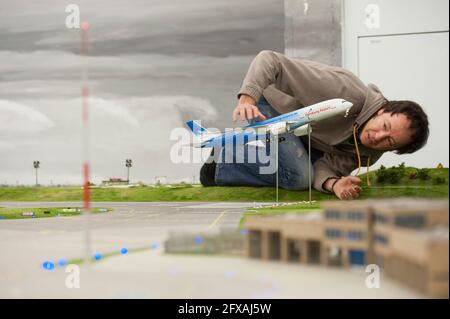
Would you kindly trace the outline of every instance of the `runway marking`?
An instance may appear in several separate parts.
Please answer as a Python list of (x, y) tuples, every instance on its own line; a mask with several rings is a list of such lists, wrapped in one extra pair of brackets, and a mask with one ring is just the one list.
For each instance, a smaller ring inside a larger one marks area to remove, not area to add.
[(226, 211), (223, 211), (208, 227), (208, 229), (210, 229), (214, 227), (221, 218), (225, 215)]

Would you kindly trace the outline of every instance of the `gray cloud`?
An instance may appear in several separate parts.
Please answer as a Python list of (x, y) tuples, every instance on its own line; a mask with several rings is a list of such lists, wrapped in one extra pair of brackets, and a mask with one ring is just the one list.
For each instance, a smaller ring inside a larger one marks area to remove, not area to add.
[(47, 116), (27, 105), (5, 100), (0, 100), (0, 116), (2, 120), (2, 124), (0, 127), (0, 131), (17, 132), (35, 132), (44, 130), (55, 126), (54, 122), (50, 120)]
[[(132, 158), (135, 164), (132, 170), (133, 180), (154, 181), (154, 175), (167, 175), (170, 181), (198, 175), (199, 164), (174, 165), (170, 162), (169, 151), (172, 144), (168, 138), (171, 128), (182, 126), (186, 120), (192, 118), (201, 119), (206, 126), (222, 128), (231, 125), (231, 112), (236, 102), (236, 93), (254, 55), (263, 49), (283, 50), (283, 2), (278, 0), (256, 0), (246, 1), (228, 0), (86, 1), (76, 1), (80, 6), (82, 19), (90, 22), (90, 56), (86, 60), (89, 77), (91, 123), (92, 175), (95, 182), (113, 176), (124, 176), (124, 158)], [(64, 26), (65, 6), (74, 1), (46, 0), (29, 1), (21, 0), (1, 0), (0, 6), (0, 118), (9, 120), (0, 133), (0, 182), (33, 183), (32, 161), (38, 159), (42, 162), (41, 175), (42, 183), (77, 183), (81, 181), (81, 78), (80, 35), (78, 30), (69, 30)], [(20, 131), (19, 126), (29, 129)], [(41, 120), (33, 122), (33, 117)]]
[[(231, 0), (176, 0), (128, 1), (124, 0), (104, 1), (83, 1), (76, 1), (80, 8), (82, 20), (89, 21), (91, 26), (90, 37), (91, 42), (90, 53), (94, 55), (103, 55), (139, 53), (184, 54), (182, 53), (222, 56), (241, 54), (252, 54), (255, 47), (274, 45), (279, 48), (284, 46), (282, 34), (284, 25), (282, 1), (276, 0), (255, 0), (251, 1)], [(79, 32), (65, 28), (64, 22), (66, 15), (63, 8), (73, 1), (35, 1), (31, 3), (25, 0), (10, 1), (2, 0), (0, 18), (0, 35), (4, 50), (40, 50), (48, 48), (79, 53)]]

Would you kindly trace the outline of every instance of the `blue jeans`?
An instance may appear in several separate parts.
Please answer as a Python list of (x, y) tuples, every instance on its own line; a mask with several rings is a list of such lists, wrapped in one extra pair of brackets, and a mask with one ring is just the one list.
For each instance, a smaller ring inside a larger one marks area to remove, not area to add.
[[(281, 135), (285, 139), (278, 145), (278, 155), (279, 171), (278, 182), (280, 187), (290, 190), (304, 190), (309, 188), (308, 165), (309, 159), (307, 151), (300, 138), (290, 133)], [(216, 165), (215, 181), (218, 186), (276, 186), (276, 173), (270, 174), (260, 174), (260, 167), (269, 165), (268, 164), (259, 162), (257, 157), (256, 163), (248, 163), (246, 156), (248, 149), (247, 144), (244, 148), (240, 148), (246, 153), (241, 154), (233, 153), (233, 163), (226, 163), (223, 161)], [(268, 119), (280, 115), (263, 97), (258, 102), (258, 108)], [(276, 152), (270, 152), (270, 146), (267, 142), (266, 149), (266, 154), (270, 156), (270, 162), (276, 163)], [(312, 158), (313, 163), (323, 154), (314, 150)], [(244, 163), (235, 163), (239, 155), (244, 159)], [(314, 171), (311, 165), (311, 182), (314, 180)], [(224, 156), (222, 148), (220, 156)]]

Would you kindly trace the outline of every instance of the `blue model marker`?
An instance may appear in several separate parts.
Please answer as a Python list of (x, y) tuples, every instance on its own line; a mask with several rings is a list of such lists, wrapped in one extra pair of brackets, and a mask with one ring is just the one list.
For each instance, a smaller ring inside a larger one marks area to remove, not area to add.
[(42, 265), (42, 266), (45, 270), (50, 271), (54, 270), (55, 266), (55, 264), (53, 262), (49, 261), (45, 261)]
[(122, 248), (120, 252), (122, 253), (120, 254), (124, 254), (123, 255), (128, 253), (128, 249), (126, 248)]
[(200, 245), (203, 241), (202, 237), (200, 236), (202, 235), (197, 235), (195, 238), (195, 243), (196, 245)]
[(96, 253), (94, 256), (94, 259), (97, 261), (101, 259), (102, 259), (102, 255), (100, 253)]
[(58, 265), (61, 267), (63, 267), (67, 265), (67, 260), (62, 258), (62, 260), (61, 258), (58, 262)]

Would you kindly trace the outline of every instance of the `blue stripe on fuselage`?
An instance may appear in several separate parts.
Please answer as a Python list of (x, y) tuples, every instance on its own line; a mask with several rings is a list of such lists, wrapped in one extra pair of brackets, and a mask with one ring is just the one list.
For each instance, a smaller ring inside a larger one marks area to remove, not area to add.
[(245, 131), (237, 133), (231, 131), (223, 134), (219, 136), (213, 138), (205, 143), (202, 147), (211, 147), (218, 146), (222, 147), (229, 144), (238, 145), (242, 145), (252, 141), (259, 140), (265, 141), (266, 135), (265, 133), (261, 134), (257, 134), (256, 132), (247, 132)]
[(240, 144), (244, 144), (258, 139), (259, 140), (265, 141), (266, 133), (257, 133), (255, 129), (255, 131), (250, 130), (250, 132), (245, 131), (246, 128), (256, 128), (262, 126), (268, 125), (280, 122), (297, 122), (302, 121), (306, 124), (308, 122), (308, 118), (303, 115), (303, 109), (301, 113), (299, 109), (279, 116), (250, 125), (243, 127), (244, 131), (237, 133), (233, 131), (226, 132), (219, 136), (213, 138), (203, 143), (202, 147), (206, 147), (223, 146), (227, 144), (231, 144), (235, 145), (239, 143)]
[(272, 124), (279, 122), (296, 121), (297, 121), (304, 117), (298, 110), (297, 110), (272, 118), (271, 118), (267, 120), (261, 121), (251, 125), (246, 126), (246, 128), (249, 127), (257, 127)]

